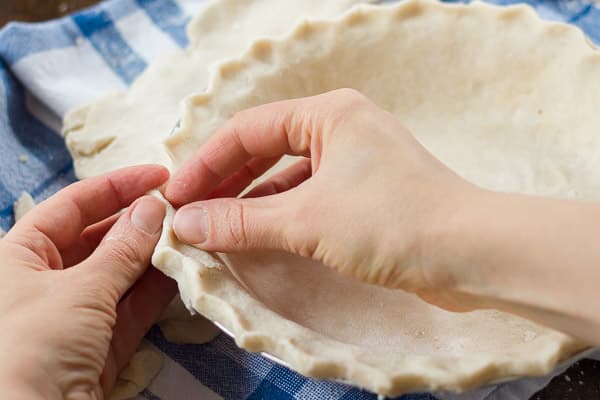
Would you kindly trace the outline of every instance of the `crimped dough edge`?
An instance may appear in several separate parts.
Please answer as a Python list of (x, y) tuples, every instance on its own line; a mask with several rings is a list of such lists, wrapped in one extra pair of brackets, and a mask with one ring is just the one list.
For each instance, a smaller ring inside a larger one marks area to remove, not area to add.
[[(361, 360), (354, 345), (338, 342), (281, 317), (248, 294), (217, 257), (177, 242), (170, 229), (173, 212), (170, 208), (161, 240), (153, 257), (153, 264), (178, 281), (183, 300), (190, 310), (200, 313), (223, 326), (234, 335), (237, 345), (247, 350), (272, 354), (285, 362), (293, 369), (309, 377), (341, 379), (383, 395), (392, 396), (411, 391), (426, 390), (462, 391), (520, 376), (537, 376), (549, 373), (559, 363), (586, 346), (567, 335), (553, 331), (528, 343), (528, 351), (522, 351), (520, 359), (511, 354), (504, 358), (487, 358), (482, 356), (448, 364), (436, 357), (407, 357), (403, 365), (374, 365)], [(255, 42), (241, 58), (225, 62), (219, 65), (206, 93), (189, 97), (186, 101), (180, 129), (164, 143), (175, 159), (179, 148), (191, 134), (195, 109), (203, 108), (218, 114), (222, 88), (240, 72), (267, 74), (277, 72), (278, 49), (297, 41), (317, 40), (331, 30), (357, 26), (376, 18), (382, 18), (405, 20), (424, 12), (459, 13), (475, 17), (479, 14), (492, 14), (497, 18), (518, 23), (528, 22), (527, 29), (543, 30), (549, 36), (563, 35), (568, 45), (581, 47), (581, 61), (592, 58), (600, 59), (600, 54), (577, 28), (565, 24), (543, 22), (528, 5), (501, 7), (478, 3), (469, 5), (440, 3), (426, 0), (409, 0), (393, 6), (358, 6), (335, 20), (303, 21), (288, 35), (279, 39), (262, 39)], [(268, 63), (276, 63), (270, 68), (263, 68)]]

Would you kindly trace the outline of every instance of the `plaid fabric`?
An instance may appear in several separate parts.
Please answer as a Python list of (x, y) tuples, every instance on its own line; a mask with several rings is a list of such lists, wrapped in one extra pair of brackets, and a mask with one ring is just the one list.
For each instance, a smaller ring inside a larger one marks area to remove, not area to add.
[[(22, 191), (29, 191), (36, 200), (40, 201), (75, 180), (71, 159), (59, 134), (60, 118), (70, 108), (90, 101), (108, 90), (128, 87), (156, 55), (187, 45), (185, 27), (190, 15), (197, 13), (203, 5), (204, 0), (111, 0), (68, 17), (40, 24), (11, 23), (0, 32), (0, 228), (7, 230), (13, 225), (12, 205)], [(345, 400), (376, 399), (375, 395), (342, 384), (305, 378), (260, 356), (238, 349), (232, 340), (222, 335), (205, 345), (176, 345), (166, 342), (158, 329), (154, 328), (146, 338), (166, 355), (165, 367), (150, 387), (141, 394), (141, 398), (170, 400), (179, 399), (320, 399)], [(577, 0), (534, 1), (522, 1), (533, 6), (543, 18), (575, 24), (584, 30), (593, 41), (600, 44), (600, 7), (589, 1)], [(548, 377), (485, 388), (462, 396), (419, 394), (403, 396), (404, 400), (423, 400), (441, 398), (491, 399), (532, 392), (547, 383)], [(501, 4), (515, 4), (521, 1), (500, 0), (491, 2)]]

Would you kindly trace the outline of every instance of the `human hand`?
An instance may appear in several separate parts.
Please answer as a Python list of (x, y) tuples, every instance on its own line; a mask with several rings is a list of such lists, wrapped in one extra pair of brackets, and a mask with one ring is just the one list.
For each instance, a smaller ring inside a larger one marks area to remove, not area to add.
[[(424, 149), (393, 115), (380, 109), (361, 94), (349, 89), (342, 89), (317, 96), (268, 104), (237, 113), (177, 173), (167, 187), (166, 198), (176, 206), (185, 205), (176, 212), (173, 228), (179, 239), (207, 251), (233, 252), (254, 249), (277, 249), (312, 258), (347, 275), (369, 283), (415, 291), (442, 286), (448, 277), (431, 246), (440, 237), (437, 229), (466, 207), (469, 199), (479, 190), (452, 172)], [(225, 198), (261, 175), (284, 154), (307, 157), (252, 189), (243, 199)]]
[(144, 335), (176, 293), (176, 283), (153, 268), (147, 269), (154, 246), (158, 240), (165, 211), (163, 202), (149, 196), (136, 199), (167, 180), (168, 172), (159, 166), (140, 166), (128, 168), (73, 184), (31, 210), (0, 242), (0, 258), (3, 264), (0, 270), (0, 330), (3, 336), (0, 346), (0, 386), (6, 398), (36, 398), (102, 399), (114, 384), (118, 371), (125, 366)]
[[(596, 242), (599, 235), (600, 206), (598, 202), (555, 199), (491, 191), (476, 187), (456, 175), (427, 152), (392, 115), (381, 110), (363, 96), (351, 90), (343, 89), (317, 96), (268, 104), (238, 113), (228, 122), (184, 165), (167, 186), (166, 198), (180, 208), (175, 215), (173, 228), (179, 239), (208, 251), (234, 252), (255, 249), (277, 249), (317, 259), (328, 266), (365, 282), (413, 291), (426, 301), (454, 311), (464, 311), (476, 308), (494, 308), (514, 313), (569, 333), (594, 345), (599, 344), (600, 325), (598, 292), (600, 249)], [(228, 198), (262, 174), (284, 153), (307, 157), (255, 187), (242, 199)]]

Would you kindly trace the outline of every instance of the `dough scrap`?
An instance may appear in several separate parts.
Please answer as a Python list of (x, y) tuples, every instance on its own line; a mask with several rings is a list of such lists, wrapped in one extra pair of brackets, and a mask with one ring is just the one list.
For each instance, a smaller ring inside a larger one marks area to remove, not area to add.
[[(164, 142), (177, 169), (221, 124), (239, 110), (276, 100), (312, 95), (342, 87), (354, 87), (400, 118), (425, 146), (456, 172), (489, 189), (593, 200), (600, 198), (599, 115), (597, 108), (600, 103), (600, 56), (576, 27), (544, 22), (527, 6), (498, 7), (479, 3), (468, 5), (409, 0), (393, 6), (356, 8), (338, 19), (302, 23), (285, 38), (257, 40), (241, 58), (218, 66), (208, 92), (188, 98), (180, 128)], [(233, 332), (237, 344), (247, 350), (270, 352), (301, 373), (318, 378), (340, 378), (387, 396), (422, 389), (460, 391), (517, 376), (541, 375), (550, 372), (557, 363), (585, 347), (574, 338), (509, 314), (488, 310), (457, 314), (440, 310), (407, 293), (362, 284), (343, 277), (310, 260), (274, 252), (258, 252), (239, 254), (209, 254), (178, 242), (170, 230), (173, 212), (170, 208), (152, 263), (177, 280), (184, 304)]]
[(133, 398), (144, 390), (152, 381), (162, 368), (163, 361), (163, 357), (162, 353), (146, 343), (142, 343), (131, 359), (127, 367), (122, 370), (113, 389), (107, 398), (110, 400), (123, 400)]
[(73, 157), (76, 174), (80, 179), (98, 175), (121, 167), (146, 163), (158, 163), (170, 167), (170, 160), (162, 142), (173, 130), (180, 116), (180, 103), (186, 96), (206, 89), (212, 71), (219, 61), (237, 56), (255, 40), (261, 37), (282, 35), (292, 27), (297, 19), (334, 16), (365, 0), (287, 0), (283, 9), (277, 0), (216, 0), (209, 3), (203, 11), (189, 23), (188, 32), (191, 43), (188, 48), (165, 56), (154, 61), (136, 80), (128, 90), (110, 94), (91, 104), (69, 112), (64, 119), (62, 131), (69, 149)]
[(27, 192), (22, 192), (21, 196), (17, 200), (13, 205), (13, 210), (15, 222), (19, 221), (25, 214), (35, 207), (35, 202), (31, 195)]
[(176, 296), (172, 301), (162, 315), (158, 323), (163, 335), (168, 341), (179, 344), (203, 344), (208, 342), (215, 338), (221, 331), (209, 320), (199, 314), (192, 315), (182, 302), (180, 297)]

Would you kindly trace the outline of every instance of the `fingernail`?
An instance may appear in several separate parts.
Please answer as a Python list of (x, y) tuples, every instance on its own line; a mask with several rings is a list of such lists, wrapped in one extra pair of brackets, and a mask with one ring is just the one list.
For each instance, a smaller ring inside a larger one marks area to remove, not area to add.
[(165, 205), (160, 200), (149, 197), (143, 197), (134, 206), (131, 216), (131, 221), (134, 226), (149, 234), (156, 234), (161, 229), (165, 213)]
[(192, 207), (186, 207), (181, 209), (176, 213), (173, 224), (173, 228), (179, 240), (192, 244), (201, 244), (208, 238), (208, 213), (205, 207), (194, 206)]

